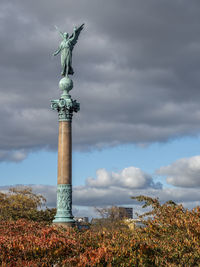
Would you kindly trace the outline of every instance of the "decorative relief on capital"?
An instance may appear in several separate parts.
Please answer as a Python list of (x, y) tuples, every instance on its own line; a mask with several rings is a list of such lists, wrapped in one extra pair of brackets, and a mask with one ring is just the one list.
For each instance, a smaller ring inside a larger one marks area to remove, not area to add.
[(70, 121), (72, 120), (73, 112), (78, 112), (80, 109), (80, 104), (75, 100), (71, 99), (71, 97), (67, 97), (69, 98), (61, 98), (58, 100), (52, 100), (51, 103), (51, 107), (53, 110), (57, 110), (58, 112), (59, 121)]

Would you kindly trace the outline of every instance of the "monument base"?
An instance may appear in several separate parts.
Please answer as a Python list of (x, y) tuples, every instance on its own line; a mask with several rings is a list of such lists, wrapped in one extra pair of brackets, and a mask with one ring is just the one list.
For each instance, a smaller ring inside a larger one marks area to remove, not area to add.
[[(71, 225), (75, 223), (74, 217), (72, 214), (72, 185), (70, 184), (58, 184), (57, 187), (57, 212), (54, 220), (53, 221), (54, 224), (65, 224), (70, 226)], [(62, 154), (64, 154), (63, 152)]]

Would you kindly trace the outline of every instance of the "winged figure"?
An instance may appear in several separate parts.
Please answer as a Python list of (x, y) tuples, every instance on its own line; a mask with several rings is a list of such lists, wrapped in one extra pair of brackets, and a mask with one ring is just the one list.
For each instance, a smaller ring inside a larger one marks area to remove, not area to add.
[(70, 37), (69, 34), (65, 32), (64, 33), (62, 32), (55, 26), (56, 28), (59, 32), (63, 40), (62, 41), (59, 46), (59, 48), (55, 51), (53, 55), (55, 56), (61, 53), (61, 61), (62, 71), (61, 75), (64, 76), (73, 75), (74, 72), (72, 66), (72, 52), (74, 47), (77, 42), (79, 36), (84, 26), (84, 24), (82, 24), (82, 25), (78, 27), (74, 27), (74, 30)]

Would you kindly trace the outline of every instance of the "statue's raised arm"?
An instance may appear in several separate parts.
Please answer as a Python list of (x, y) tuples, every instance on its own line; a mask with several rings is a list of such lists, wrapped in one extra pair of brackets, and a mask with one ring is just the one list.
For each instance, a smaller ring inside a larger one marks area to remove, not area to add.
[(60, 29), (55, 25), (56, 30), (57, 30), (62, 38), (64, 38), (62, 30), (61, 32)]
[(60, 53), (61, 53), (61, 61), (62, 71), (61, 75), (64, 76), (73, 75), (74, 72), (72, 66), (72, 51), (75, 45), (76, 44), (81, 31), (82, 31), (84, 24), (80, 25), (82, 26), (76, 27), (75, 26), (74, 31), (72, 35), (70, 37), (69, 34), (65, 32), (63, 34), (56, 26), (56, 28), (59, 32), (63, 40), (62, 41), (60, 44), (59, 48), (55, 52), (53, 55), (55, 56)]

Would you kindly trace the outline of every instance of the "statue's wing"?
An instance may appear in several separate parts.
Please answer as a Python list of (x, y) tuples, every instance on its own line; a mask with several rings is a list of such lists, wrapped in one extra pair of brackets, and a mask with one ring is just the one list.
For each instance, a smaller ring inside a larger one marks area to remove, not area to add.
[(82, 31), (82, 30), (84, 26), (84, 24), (80, 25), (82, 26), (79, 26), (69, 38), (71, 42), (72, 48), (73, 49), (75, 45), (76, 44), (81, 31)]

